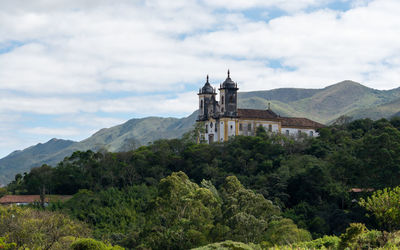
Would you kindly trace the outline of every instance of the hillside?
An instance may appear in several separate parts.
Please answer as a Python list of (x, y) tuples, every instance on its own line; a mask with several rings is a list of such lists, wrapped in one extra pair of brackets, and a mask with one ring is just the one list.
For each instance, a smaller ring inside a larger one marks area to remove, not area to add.
[[(400, 89), (386, 90), (383, 91), (369, 88), (355, 82), (347, 80), (327, 87), (323, 89), (310, 90), (298, 89), (292, 89), (292, 95), (290, 95), (290, 89), (280, 89), (268, 91), (262, 91), (243, 93), (239, 94), (239, 106), (249, 108), (266, 108), (269, 101), (271, 104), (271, 108), (282, 116), (300, 116), (309, 118), (322, 123), (328, 124), (343, 115), (350, 115), (354, 117), (361, 118), (370, 117), (375, 119), (383, 117), (389, 118), (400, 110), (400, 105), (394, 103), (388, 104), (400, 98)], [(381, 110), (385, 110), (381, 117), (376, 109), (378, 106), (382, 106)], [(385, 104), (390, 105), (385, 108)], [(267, 99), (262, 97), (268, 97)]]
[[(194, 145), (186, 140), (167, 140), (147, 145), (128, 153), (123, 152), (98, 154), (91, 152), (78, 152), (54, 168), (44, 166), (31, 171), (17, 182), (12, 182), (6, 189), (11, 193), (39, 195), (43, 188), (51, 194), (74, 196), (64, 202), (51, 203), (47, 209), (38, 209), (29, 217), (15, 209), (8, 211), (0, 205), (0, 229), (5, 230), (11, 242), (21, 242), (21, 235), (27, 235), (25, 241), (32, 244), (32, 235), (39, 232), (46, 236), (55, 229), (55, 236), (60, 235), (61, 225), (68, 223), (62, 216), (79, 221), (91, 229), (94, 237), (128, 249), (188, 249), (211, 244), (203, 249), (305, 249), (400, 249), (400, 217), (392, 214), (399, 212), (400, 194), (400, 146), (400, 125), (398, 120), (376, 121), (358, 120), (341, 126), (327, 126), (324, 133), (313, 141), (271, 138), (262, 133), (252, 136), (233, 138), (221, 144)], [(35, 249), (47, 239), (53, 246), (55, 237), (46, 237), (34, 245), (23, 245)], [(245, 244), (231, 242), (215, 243), (225, 239), (251, 243), (252, 248), (246, 248)], [(73, 249), (88, 249), (94, 242), (90, 243)], [(6, 197), (0, 201), (16, 201), (16, 197)], [(90, 249), (107, 249), (118, 250), (122, 248), (94, 247)], [(54, 211), (54, 217), (62, 219), (57, 221), (48, 219)], [(44, 216), (38, 217), (38, 212), (49, 212)], [(71, 249), (64, 242), (61, 249)], [(68, 225), (75, 233), (77, 226)], [(46, 218), (39, 224), (40, 217)]]
[(370, 118), (374, 120), (384, 117), (400, 116), (400, 98), (399, 98), (387, 103), (378, 106), (365, 109), (360, 109), (355, 111), (348, 114), (350, 116), (354, 119), (358, 119), (366, 117)]
[(34, 146), (29, 147), (23, 150), (15, 151), (0, 160), (0, 184), (5, 184), (14, 178), (15, 174), (18, 173), (28, 172), (31, 167), (35, 166), (39, 166), (44, 163), (48, 163), (49, 156), (61, 151), (77, 143), (73, 141), (67, 140), (55, 139), (55, 138), (43, 144), (41, 142)]
[(40, 143), (23, 150), (14, 152), (0, 160), (0, 186), (6, 184), (14, 179), (15, 174), (28, 171), (33, 167), (40, 166), (45, 163), (54, 166), (60, 161), (74, 152), (78, 151), (94, 150), (92, 151), (105, 150), (114, 152), (119, 151), (127, 151), (161, 138), (177, 138), (191, 129), (197, 116), (197, 112), (185, 118), (170, 118), (150, 117), (139, 119), (132, 119), (123, 124), (108, 128), (102, 129), (83, 141), (77, 142), (63, 140), (53, 139), (45, 143)]
[[(282, 116), (297, 117), (305, 117), (323, 123), (328, 124), (344, 114), (357, 119), (369, 117), (373, 119), (388, 118), (400, 113), (400, 88), (382, 91), (369, 88), (352, 81), (345, 81), (320, 89), (308, 89), (286, 88), (265, 91), (239, 92), (239, 108), (267, 109), (269, 102), (274, 111)], [(150, 117), (139, 119), (132, 119), (123, 124), (113, 127), (100, 130), (90, 137), (80, 142), (76, 142), (60, 140), (50, 141), (44, 144), (39, 144), (21, 151), (14, 152), (0, 160), (0, 184), (4, 184), (13, 179), (16, 173), (26, 171), (35, 166), (39, 166), (45, 163), (54, 165), (65, 157), (78, 150), (105, 150), (115, 152), (129, 150), (161, 138), (176, 138), (191, 129), (197, 116), (197, 111), (187, 117), (179, 119), (173, 118)], [(198, 98), (194, 96), (194, 101)]]

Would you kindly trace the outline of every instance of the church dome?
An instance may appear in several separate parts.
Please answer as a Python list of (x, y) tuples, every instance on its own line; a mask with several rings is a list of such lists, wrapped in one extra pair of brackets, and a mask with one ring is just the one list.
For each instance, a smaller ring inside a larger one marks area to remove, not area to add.
[(228, 75), (226, 79), (222, 84), (222, 88), (237, 88), (237, 86), (235, 82), (231, 80), (233, 79), (230, 78), (230, 72), (228, 69)]
[(209, 80), (208, 74), (207, 76), (207, 80), (205, 84), (202, 88), (201, 91), (202, 94), (213, 94), (214, 92), (214, 90), (212, 86), (210, 85)]

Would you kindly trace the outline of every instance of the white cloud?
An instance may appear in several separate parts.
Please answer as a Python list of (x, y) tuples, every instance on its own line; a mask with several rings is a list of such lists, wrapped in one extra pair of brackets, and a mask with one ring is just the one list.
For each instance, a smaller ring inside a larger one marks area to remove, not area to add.
[[(398, 87), (400, 75), (400, 23), (400, 2), (396, 0), (364, 0), (348, 1), (353, 8), (347, 11), (330, 10), (324, 5), (334, 0), (240, 0), (236, 1), (220, 0), (181, 0), (171, 1), (159, 0), (137, 1), (123, 0), (119, 1), (95, 0), (24, 1), (2, 0), (0, 7), (0, 136), (21, 145), (21, 139), (11, 139), (14, 130), (41, 134), (57, 132), (58, 127), (50, 127), (48, 131), (43, 125), (37, 126), (22, 118), (24, 113), (46, 115), (58, 120), (60, 116), (71, 118), (66, 131), (60, 128), (60, 133), (72, 133), (75, 128), (84, 127), (79, 137), (93, 128), (85, 122), (91, 120), (99, 126), (111, 126), (121, 122), (122, 118), (114, 118), (115, 113), (131, 114), (135, 116), (158, 115), (167, 115), (183, 116), (191, 113), (197, 107), (197, 97), (194, 92), (201, 86), (191, 88), (197, 83), (202, 84), (206, 74), (210, 74), (211, 81), (215, 87), (224, 79), (227, 68), (231, 69), (233, 79), (238, 82), (241, 91), (294, 87), (312, 88), (323, 87), (345, 79), (351, 79), (375, 88), (384, 89)], [(274, 9), (285, 10), (288, 14), (265, 21), (249, 18), (243, 10), (255, 9), (272, 18)], [(6, 119), (9, 114), (15, 115), (15, 121)], [(276, 68), (273, 64), (282, 64), (282, 68)]]
[(21, 130), (21, 131), (25, 133), (38, 135), (55, 136), (69, 137), (74, 136), (81, 134), (81, 132), (79, 129), (71, 127), (65, 128), (58, 128), (40, 127), (32, 127), (34, 128), (29, 128)]
[(94, 127), (98, 130), (99, 129), (113, 126), (118, 125), (124, 123), (127, 119), (123, 119), (111, 117), (103, 117), (97, 116), (93, 114), (83, 113), (77, 113), (79, 114), (64, 115), (56, 119), (56, 121), (64, 123), (72, 124), (87, 127)]
[[(171, 98), (161, 95), (144, 96), (113, 99), (89, 100), (83, 100), (75, 98), (66, 98), (56, 97), (52, 98), (30, 97), (14, 97), (0, 98), (0, 112), (24, 112), (49, 115), (77, 114), (82, 112), (87, 113), (103, 112), (110, 113), (134, 113), (138, 115), (158, 115), (175, 113), (182, 114), (193, 112), (198, 102), (192, 100), (197, 97), (195, 92), (179, 93), (176, 97)], [(95, 118), (102, 122), (119, 121), (119, 119), (113, 120), (109, 118)]]
[(221, 8), (233, 9), (237, 9), (241, 10), (245, 9), (265, 7), (268, 8), (276, 8), (291, 12), (301, 10), (310, 7), (320, 6), (334, 1), (330, 0), (237, 0), (233, 1), (227, 0), (204, 0), (208, 5)]

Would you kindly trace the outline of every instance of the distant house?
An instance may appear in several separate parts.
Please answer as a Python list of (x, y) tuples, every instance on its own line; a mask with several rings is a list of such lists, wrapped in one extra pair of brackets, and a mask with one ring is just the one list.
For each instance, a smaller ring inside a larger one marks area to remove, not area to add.
[(376, 190), (373, 188), (352, 188), (348, 191), (352, 194), (351, 197), (353, 197), (352, 202), (355, 203), (359, 201), (357, 200), (365, 194)]
[(349, 192), (355, 193), (359, 193), (372, 192), (376, 190), (373, 188), (351, 188)]
[[(0, 205), (26, 205), (40, 202), (40, 195), (6, 195), (0, 198)], [(71, 198), (72, 198), (72, 196), (62, 195), (51, 195), (45, 197), (45, 203), (47, 204), (51, 201), (65, 201)]]

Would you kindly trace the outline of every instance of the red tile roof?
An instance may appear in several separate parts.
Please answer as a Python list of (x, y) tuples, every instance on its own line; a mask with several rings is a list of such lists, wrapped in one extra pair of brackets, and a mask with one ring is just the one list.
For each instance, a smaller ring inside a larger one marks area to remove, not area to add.
[[(40, 200), (40, 195), (6, 195), (0, 198), (0, 204), (4, 204), (21, 203), (30, 203), (39, 202)], [(50, 196), (46, 196), (45, 201), (45, 202), (49, 202), (49, 200), (65, 200), (70, 198), (73, 196), (66, 196), (68, 195), (61, 196), (63, 195), (58, 195), (56, 196), (52, 195)]]
[(244, 118), (244, 119), (248, 118), (255, 119), (264, 119), (277, 120), (281, 121), (282, 127), (307, 128), (315, 128), (313, 129), (325, 127), (324, 126), (324, 125), (306, 118), (284, 117), (280, 117), (275, 113), (271, 110), (267, 110), (247, 109), (238, 109), (238, 114), (239, 118)]
[(241, 118), (247, 118), (270, 119), (274, 119), (278, 118), (278, 115), (271, 110), (265, 110), (247, 109), (238, 109), (238, 116)]
[(320, 128), (324, 127), (324, 125), (314, 121), (307, 119), (308, 118), (281, 117), (281, 123), (282, 127), (286, 127), (305, 128)]

